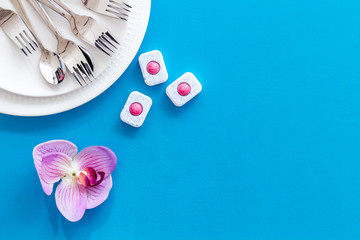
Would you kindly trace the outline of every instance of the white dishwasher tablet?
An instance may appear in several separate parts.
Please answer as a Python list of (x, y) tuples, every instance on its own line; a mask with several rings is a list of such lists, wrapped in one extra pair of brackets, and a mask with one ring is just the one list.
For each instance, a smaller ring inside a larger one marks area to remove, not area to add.
[(130, 94), (120, 115), (121, 120), (126, 123), (134, 127), (138, 127), (142, 126), (152, 105), (152, 101), (151, 98), (139, 92), (135, 91)]
[(163, 57), (160, 51), (156, 50), (150, 52), (144, 53), (139, 56), (139, 62), (143, 77), (145, 82), (148, 86), (152, 86), (166, 82), (168, 79), (168, 74)]
[(202, 91), (202, 86), (195, 76), (191, 73), (188, 72), (183, 75), (178, 79), (167, 87), (166, 92), (166, 93), (171, 100), (176, 106), (181, 107), (197, 95)]

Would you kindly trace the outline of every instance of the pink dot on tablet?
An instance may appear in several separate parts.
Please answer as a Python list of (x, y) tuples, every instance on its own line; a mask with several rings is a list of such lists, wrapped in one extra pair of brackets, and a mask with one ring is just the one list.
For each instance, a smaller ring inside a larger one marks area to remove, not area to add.
[(188, 83), (184, 82), (182, 84), (181, 82), (178, 86), (178, 92), (181, 96), (185, 96), (189, 95), (189, 94), (191, 91), (191, 87)]
[(147, 66), (147, 70), (149, 74), (153, 75), (157, 74), (160, 70), (160, 65), (159, 63), (155, 61), (150, 61), (152, 62), (149, 62)]
[(138, 116), (143, 112), (143, 108), (141, 104), (137, 102), (131, 104), (129, 109), (130, 113), (134, 116)]

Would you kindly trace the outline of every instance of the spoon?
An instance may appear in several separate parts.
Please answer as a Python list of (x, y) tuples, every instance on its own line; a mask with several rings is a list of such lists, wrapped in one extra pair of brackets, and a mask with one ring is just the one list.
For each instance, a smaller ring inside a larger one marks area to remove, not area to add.
[(51, 84), (56, 85), (60, 83), (64, 80), (65, 76), (66, 68), (64, 63), (60, 56), (56, 53), (48, 50), (44, 47), (39, 38), (36, 34), (31, 24), (27, 15), (24, 10), (24, 8), (20, 0), (10, 0), (23, 20), (32, 33), (40, 48), (42, 53), (40, 58), (39, 67), (42, 74), (44, 78), (47, 82)]

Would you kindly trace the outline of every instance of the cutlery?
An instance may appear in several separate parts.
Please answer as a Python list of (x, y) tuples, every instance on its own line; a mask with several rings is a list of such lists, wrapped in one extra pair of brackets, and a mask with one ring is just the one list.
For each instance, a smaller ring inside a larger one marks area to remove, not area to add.
[(40, 70), (44, 78), (48, 83), (56, 85), (60, 83), (64, 80), (66, 71), (64, 63), (61, 58), (58, 54), (50, 51), (45, 48), (37, 35), (28, 17), (20, 0), (11, 0), (11, 1), (15, 8), (18, 13), (32, 33), (42, 53), (41, 55), (39, 64)]
[(121, 0), (81, 0), (86, 7), (91, 10), (108, 16), (127, 21), (130, 12), (132, 7), (128, 4), (124, 2)]
[(6, 9), (0, 7), (0, 26), (4, 31), (9, 38), (19, 47), (26, 56), (28, 56), (27, 52), (31, 54), (32, 53), (30, 49), (27, 47), (29, 46), (34, 50), (32, 51), (36, 51), (33, 45), (38, 46), (36, 42), (33, 38), (31, 33), (21, 19), (14, 11)]
[[(89, 16), (85, 16), (79, 15), (74, 12), (61, 0), (37, 0), (47, 6), (66, 19), (70, 22), (72, 32), (78, 37), (84, 41), (96, 47), (104, 53), (110, 56), (117, 49), (116, 45), (119, 45), (118, 41), (104, 28), (99, 24), (97, 23), (95, 19)], [(60, 7), (68, 13), (65, 13), (56, 6)], [(53, 4), (54, 1), (57, 5)]]
[(89, 54), (84, 54), (84, 51), (77, 45), (73, 42), (69, 40), (64, 38), (58, 31), (47, 14), (43, 8), (37, 0), (28, 0), (43, 19), (54, 34), (58, 41), (58, 45), (57, 49), (59, 54), (65, 63), (66, 66), (73, 75), (79, 84), (82, 86), (86, 85), (93, 80), (94, 76), (93, 75), (93, 65), (89, 56)]

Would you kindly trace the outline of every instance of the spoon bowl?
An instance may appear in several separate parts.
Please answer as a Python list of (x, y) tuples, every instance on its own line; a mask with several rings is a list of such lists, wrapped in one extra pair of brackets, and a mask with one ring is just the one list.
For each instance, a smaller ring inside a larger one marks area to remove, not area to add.
[(53, 85), (59, 84), (63, 81), (65, 77), (66, 69), (65, 65), (63, 61), (59, 55), (44, 48), (42, 48), (42, 54), (40, 59), (39, 66), (41, 72), (45, 80), (49, 83)]

